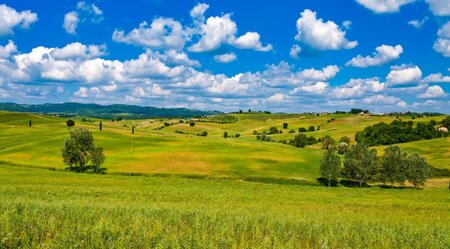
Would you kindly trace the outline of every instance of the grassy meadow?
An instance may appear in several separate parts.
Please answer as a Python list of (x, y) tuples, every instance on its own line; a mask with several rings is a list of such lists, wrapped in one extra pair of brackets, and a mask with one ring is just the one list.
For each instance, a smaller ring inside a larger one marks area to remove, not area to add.
[[(450, 248), (450, 197), (447, 178), (429, 180), (424, 189), (418, 190), (412, 188), (390, 189), (375, 186), (360, 189), (347, 187), (327, 188), (318, 184), (319, 164), (324, 151), (317, 145), (301, 148), (274, 142), (261, 142), (256, 140), (253, 131), (263, 132), (273, 126), (283, 130), (283, 134), (273, 135), (276, 140), (293, 138), (300, 127), (321, 126), (320, 130), (306, 133), (318, 138), (328, 134), (336, 140), (345, 135), (354, 140), (354, 133), (379, 122), (391, 122), (396, 117), (346, 114), (317, 116), (286, 114), (232, 114), (238, 121), (230, 123), (211, 122), (211, 118), (196, 119), (194, 128), (186, 120), (174, 119), (125, 120), (119, 121), (102, 120), (103, 130), (98, 129), (100, 120), (91, 118), (84, 122), (79, 118), (75, 118), (76, 126), (88, 128), (93, 132), (96, 144), (103, 147), (106, 155), (105, 174), (80, 174), (66, 171), (61, 156), (62, 143), (69, 133), (65, 123), (66, 119), (35, 114), (0, 112), (0, 248)], [(450, 138), (441, 138), (400, 144), (406, 152), (416, 152), (425, 157), (433, 167), (450, 170)], [(225, 130), (231, 135), (240, 133), (240, 137), (222, 138)], [(427, 122), (432, 118), (416, 118), (413, 122)], [(209, 132), (207, 137), (196, 136), (203, 131)], [(288, 129), (281, 129), (284, 122), (289, 124)], [(131, 125), (136, 127), (135, 134), (131, 134)], [(384, 147), (380, 145), (377, 149), (381, 155)], [(445, 117), (433, 117), (437, 122)], [(296, 133), (287, 133), (292, 128)], [(165, 122), (171, 124), (163, 128)], [(29, 119), (33, 125), (28, 127)]]
[(172, 177), (118, 176), (110, 175), (79, 174), (24, 167), (1, 166), (0, 171), (0, 248), (7, 248), (192, 248), (447, 248), (450, 243), (450, 197), (448, 190), (429, 188), (422, 190), (408, 189), (396, 190), (377, 188), (329, 188), (314, 186), (267, 184), (215, 179), (195, 179)]

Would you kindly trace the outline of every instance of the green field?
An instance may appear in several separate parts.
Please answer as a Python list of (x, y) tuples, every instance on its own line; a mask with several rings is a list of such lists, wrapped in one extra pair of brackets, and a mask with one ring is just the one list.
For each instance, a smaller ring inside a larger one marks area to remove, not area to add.
[(150, 247), (161, 248), (447, 248), (450, 244), (450, 197), (448, 190), (428, 188), (420, 191), (413, 189), (396, 190), (376, 188), (361, 189), (355, 188), (331, 188), (306, 186), (252, 183), (232, 180), (192, 179), (173, 177), (115, 176), (107, 175), (80, 174), (19, 167), (1, 166), (0, 171), (0, 248), (146, 248)]
[[(156, 119), (152, 120), (126, 120), (119, 122), (103, 121), (103, 131), (98, 131), (98, 119), (94, 122), (83, 122), (76, 120), (76, 127), (86, 127), (92, 131), (97, 145), (104, 147), (107, 159), (104, 166), (108, 173), (180, 174), (203, 175), (218, 177), (263, 177), (303, 179), (313, 181), (317, 178), (320, 159), (323, 153), (318, 144), (306, 148), (297, 148), (279, 143), (260, 142), (256, 140), (253, 131), (266, 131), (273, 126), (283, 130), (283, 134), (273, 135), (274, 140), (291, 139), (296, 135), (288, 132), (291, 128), (298, 132), (297, 128), (322, 125), (320, 131), (305, 133), (319, 138), (328, 134), (337, 140), (344, 135), (354, 139), (355, 132), (362, 130), (367, 126), (380, 122), (390, 122), (396, 117), (341, 114), (337, 115), (311, 116), (288, 114), (271, 115), (267, 114), (243, 114), (236, 115), (238, 122), (223, 124), (197, 121), (195, 127), (190, 127), (188, 123), (179, 123), (179, 120)], [(68, 136), (68, 130), (65, 124), (65, 119), (32, 114), (0, 112), (0, 161), (23, 165), (61, 169), (65, 169), (60, 156), (64, 138)], [(409, 151), (417, 151), (426, 156), (432, 166), (439, 168), (449, 168), (450, 152), (450, 139), (415, 142), (403, 145)], [(231, 135), (240, 132), (241, 138), (221, 138), (225, 130)], [(203, 138), (195, 135), (206, 130), (209, 135)], [(155, 128), (163, 126), (164, 122), (174, 124), (156, 131)], [(432, 118), (421, 118), (413, 121), (418, 122), (428, 121)], [(131, 135), (131, 125), (136, 125), (136, 133)], [(284, 122), (289, 124), (288, 129), (281, 129)], [(27, 127), (30, 119), (34, 122), (32, 127)], [(439, 121), (444, 117), (433, 117)], [(336, 121), (328, 122), (333, 117)], [(185, 134), (175, 133), (179, 130)], [(420, 146), (426, 143), (430, 146)]]
[[(97, 145), (104, 147), (106, 156), (106, 175), (67, 172), (61, 157), (63, 142), (68, 135), (65, 119), (34, 114), (0, 112), (0, 248), (259, 248), (450, 248), (450, 198), (447, 178), (429, 180), (424, 189), (387, 189), (376, 186), (361, 189), (348, 187), (328, 188), (318, 185), (319, 163), (324, 151), (317, 145), (301, 148), (274, 142), (261, 142), (256, 140), (253, 131), (263, 132), (274, 126), (283, 130), (283, 134), (274, 135), (275, 140), (292, 138), (297, 132), (299, 127), (321, 126), (321, 130), (305, 133), (319, 138), (327, 134), (337, 139), (345, 135), (353, 139), (356, 132), (378, 122), (390, 122), (396, 117), (345, 114), (318, 116), (278, 114), (236, 114), (237, 122), (223, 124), (214, 122), (210, 117), (195, 121), (196, 125), (192, 128), (185, 119), (181, 124), (178, 119), (125, 120), (118, 122), (103, 120), (103, 132), (98, 129), (99, 120), (83, 121), (76, 117), (76, 127), (86, 127), (92, 131)], [(406, 152), (419, 152), (433, 167), (450, 170), (450, 138), (441, 138), (400, 144)], [(224, 130), (231, 134), (240, 133), (241, 137), (222, 138)], [(413, 122), (427, 122), (432, 118), (416, 118)], [(208, 131), (208, 137), (196, 136), (201, 131)], [(131, 134), (131, 125), (136, 125), (136, 134)], [(288, 129), (281, 129), (284, 122), (289, 124)], [(172, 125), (157, 130), (166, 122)], [(384, 146), (377, 147), (380, 156)], [(33, 126), (28, 128), (28, 120), (32, 120)], [(287, 133), (291, 128), (295, 130), (295, 134)], [(445, 117), (433, 117), (438, 121)]]

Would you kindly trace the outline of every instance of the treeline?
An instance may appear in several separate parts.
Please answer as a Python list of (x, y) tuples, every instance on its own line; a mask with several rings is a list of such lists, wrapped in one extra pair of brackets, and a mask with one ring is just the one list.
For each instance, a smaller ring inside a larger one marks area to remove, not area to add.
[(365, 144), (359, 143), (350, 147), (344, 157), (344, 162), (341, 164), (341, 159), (334, 149), (328, 149), (325, 153), (321, 161), (320, 174), (322, 178), (328, 186), (335, 184), (341, 179), (357, 182), (360, 187), (367, 185), (368, 181), (379, 181), (385, 184), (389, 183), (391, 187), (396, 183), (404, 184), (407, 180), (417, 188), (423, 185), (429, 177), (430, 173), (430, 168), (425, 158), (421, 157), (417, 153), (409, 154), (401, 151), (400, 147), (396, 146), (390, 146), (385, 149), (383, 157), (378, 157), (376, 149), (371, 149)]
[[(359, 143), (365, 143), (371, 146), (382, 145), (386, 145), (416, 141), (424, 139), (429, 139), (449, 136), (448, 132), (439, 130), (436, 128), (437, 122), (431, 119), (428, 123), (418, 123), (414, 128), (414, 123), (411, 121), (394, 120), (389, 124), (383, 122), (367, 127), (362, 131), (356, 133), (355, 140)], [(448, 117), (440, 124), (448, 123), (449, 117)]]

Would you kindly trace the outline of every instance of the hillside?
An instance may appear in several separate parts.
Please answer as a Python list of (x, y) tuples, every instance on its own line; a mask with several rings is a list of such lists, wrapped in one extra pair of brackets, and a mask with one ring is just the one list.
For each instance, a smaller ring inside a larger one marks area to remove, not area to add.
[[(103, 131), (98, 130), (99, 119), (86, 120), (76, 119), (76, 127), (86, 127), (92, 131), (98, 145), (104, 147), (107, 159), (104, 165), (108, 173), (163, 174), (197, 175), (213, 177), (228, 177), (247, 178), (251, 177), (268, 178), (277, 178), (305, 180), (315, 184), (319, 171), (319, 165), (323, 152), (318, 144), (303, 148), (298, 148), (280, 143), (257, 141), (252, 131), (264, 131), (275, 125), (284, 132), (273, 136), (274, 140), (289, 139), (298, 133), (297, 128), (323, 124), (319, 131), (304, 133), (318, 138), (328, 134), (337, 140), (344, 135), (353, 139), (355, 132), (361, 130), (366, 126), (382, 121), (389, 122), (395, 117), (344, 114), (321, 116), (287, 115), (277, 114), (233, 114), (238, 120), (233, 123), (222, 123), (212, 122), (207, 118), (199, 120), (194, 119), (189, 122), (195, 122), (195, 126), (191, 127), (186, 119), (181, 124), (179, 119), (163, 119), (127, 120), (117, 121), (103, 120)], [(64, 139), (69, 134), (65, 123), (66, 119), (34, 114), (0, 112), (0, 160), (14, 164), (48, 168), (65, 169), (60, 155)], [(439, 139), (414, 142), (402, 145), (410, 152), (416, 151), (427, 158), (432, 167), (448, 168), (450, 139)], [(223, 134), (225, 130), (233, 137), (236, 133), (242, 134), (239, 138), (231, 137), (224, 139)], [(209, 132), (207, 137), (196, 136), (203, 131)], [(415, 122), (425, 122), (427, 118), (415, 119)], [(288, 129), (281, 129), (284, 122), (289, 124)], [(131, 134), (131, 125), (135, 126), (136, 134)], [(33, 126), (28, 128), (28, 120), (32, 120)], [(286, 132), (291, 128), (297, 131), (293, 133)], [(437, 120), (444, 117), (433, 117)], [(170, 125), (165, 127), (164, 122)]]
[(121, 105), (117, 104), (113, 105), (104, 105), (90, 104), (72, 103), (50, 104), (39, 104), (33, 105), (9, 103), (0, 103), (0, 110), (16, 112), (25, 112), (49, 114), (56, 114), (68, 116), (75, 115), (79, 116), (103, 118), (105, 119), (120, 118), (132, 119), (162, 117), (195, 117), (214, 114), (220, 113), (216, 111), (206, 111), (192, 110), (184, 108), (160, 108), (130, 105)]

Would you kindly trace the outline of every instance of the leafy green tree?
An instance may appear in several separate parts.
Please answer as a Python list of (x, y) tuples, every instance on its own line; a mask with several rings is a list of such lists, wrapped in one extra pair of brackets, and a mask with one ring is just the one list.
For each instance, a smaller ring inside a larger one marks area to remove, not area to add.
[(269, 134), (278, 134), (279, 132), (277, 128), (275, 127), (270, 127), (269, 130)]
[(99, 130), (102, 131), (102, 121), (100, 121), (99, 124)]
[(69, 128), (74, 126), (75, 124), (76, 123), (72, 120), (70, 119), (66, 121), (66, 124)]
[(337, 181), (338, 178), (341, 172), (341, 164), (339, 156), (332, 150), (327, 150), (324, 155), (321, 161), (321, 165), (320, 172), (321, 177), (327, 180), (328, 184), (328, 187), (330, 187), (332, 181)]
[(444, 127), (448, 128), (449, 130), (450, 126), (450, 116), (447, 116), (446, 118), (441, 121), (441, 125)]
[(288, 127), (288, 123), (284, 122), (286, 123), (283, 123), (283, 129), (287, 129)]
[(226, 130), (223, 134), (223, 138), (228, 138), (228, 133)]
[(348, 144), (349, 145), (351, 141), (351, 139), (349, 137), (345, 136), (344, 136), (340, 138), (339, 142), (344, 142)]
[(29, 127), (32, 127), (32, 120), (29, 120)]
[(91, 158), (92, 164), (95, 168), (95, 172), (99, 173), (99, 168), (105, 161), (105, 156), (103, 152), (103, 148), (101, 147), (95, 147), (91, 153), (92, 159)]
[(194, 127), (195, 126), (195, 122), (191, 122), (189, 123), (190, 127)]
[(311, 125), (310, 127), (309, 125), (308, 131), (310, 131), (311, 132), (315, 130), (315, 127)]
[(302, 127), (301, 127), (297, 130), (300, 132), (306, 132), (307, 131), (306, 128)]
[(237, 138), (239, 138), (241, 136), (240, 133), (236, 133), (235, 136)]
[(93, 138), (92, 134), (88, 129), (82, 128), (78, 128), (76, 129), (70, 130), (70, 137), (65, 139), (64, 147), (62, 151), (63, 160), (65, 164), (69, 166), (71, 170), (72, 165), (79, 165), (80, 171), (84, 171), (84, 166), (88, 163), (91, 158), (91, 154), (95, 147), (93, 142)]
[(136, 133), (135, 132), (135, 127), (136, 126), (132, 125), (132, 134)]
[(407, 154), (401, 151), (401, 148), (398, 146), (389, 146), (384, 150), (384, 154), (381, 159), (381, 181), (390, 183), (391, 189), (396, 182), (402, 183), (406, 180), (407, 176), (406, 168), (405, 161), (406, 163)]
[(326, 136), (322, 138), (321, 143), (322, 141), (322, 148), (324, 149), (328, 149), (332, 147), (332, 146), (336, 144), (336, 141), (328, 135), (326, 135)]
[(407, 171), (406, 177), (409, 182), (411, 182), (417, 189), (419, 186), (423, 186), (429, 177), (430, 171), (430, 169), (426, 160), (426, 159), (420, 156), (416, 153), (412, 153), (414, 154), (409, 155), (406, 160), (406, 167)]
[(338, 154), (343, 155), (348, 151), (349, 145), (345, 142), (340, 142), (337, 146), (336, 145), (337, 149)]
[(358, 143), (357, 145), (353, 145), (347, 152), (344, 158), (344, 162), (343, 175), (348, 178), (354, 180), (358, 182), (360, 187), (369, 180), (373, 178), (376, 173), (377, 167), (377, 153), (375, 149), (371, 149), (366, 145), (362, 143)]

